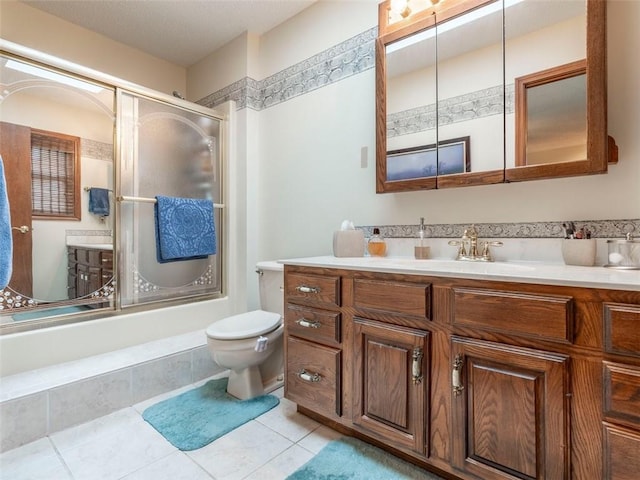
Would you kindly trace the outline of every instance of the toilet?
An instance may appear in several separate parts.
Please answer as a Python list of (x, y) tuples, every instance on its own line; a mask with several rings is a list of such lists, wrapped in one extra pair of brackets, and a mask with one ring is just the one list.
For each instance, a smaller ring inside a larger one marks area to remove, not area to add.
[(211, 357), (219, 366), (230, 370), (227, 393), (239, 399), (249, 399), (274, 390), (283, 385), (283, 332), (284, 328), (283, 315), (284, 308), (283, 281), (283, 265), (274, 261), (257, 263), (261, 309), (228, 317), (215, 322), (206, 329), (207, 341)]

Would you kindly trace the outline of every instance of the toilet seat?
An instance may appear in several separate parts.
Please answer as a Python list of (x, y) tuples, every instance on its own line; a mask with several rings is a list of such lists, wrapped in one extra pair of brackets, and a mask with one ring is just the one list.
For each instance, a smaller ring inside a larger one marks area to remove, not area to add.
[(236, 340), (256, 337), (270, 332), (276, 329), (281, 323), (281, 316), (276, 313), (259, 310), (249, 312), (240, 314), (225, 318), (215, 322), (206, 329), (206, 335), (210, 338), (220, 340)]

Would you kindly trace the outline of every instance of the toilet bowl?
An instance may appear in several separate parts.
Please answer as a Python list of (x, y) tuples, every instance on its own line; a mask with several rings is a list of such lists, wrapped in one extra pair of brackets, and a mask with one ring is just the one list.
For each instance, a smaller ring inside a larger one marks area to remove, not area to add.
[(277, 311), (257, 310), (228, 317), (215, 322), (206, 329), (207, 341), (212, 359), (220, 366), (229, 370), (227, 393), (239, 399), (249, 399), (275, 389), (283, 384), (283, 337), (284, 325), (282, 317), (283, 303), (283, 266), (274, 262), (260, 262), (258, 266), (261, 306)]

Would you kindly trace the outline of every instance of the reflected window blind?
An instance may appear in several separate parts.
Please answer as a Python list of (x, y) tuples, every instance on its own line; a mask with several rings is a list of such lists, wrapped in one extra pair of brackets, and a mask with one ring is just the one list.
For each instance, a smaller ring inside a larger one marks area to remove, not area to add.
[(32, 198), (32, 212), (33, 216), (46, 217), (79, 218), (78, 200), (79, 190), (76, 179), (80, 177), (77, 172), (78, 166), (79, 138), (55, 133), (32, 130), (31, 139)]

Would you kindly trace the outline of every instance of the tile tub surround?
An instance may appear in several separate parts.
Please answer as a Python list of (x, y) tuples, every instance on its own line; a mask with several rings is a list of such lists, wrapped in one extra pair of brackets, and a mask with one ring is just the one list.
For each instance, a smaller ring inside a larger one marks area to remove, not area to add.
[(215, 375), (223, 370), (211, 360), (203, 330), (193, 332), (148, 343), (109, 353), (0, 378), (0, 452), (9, 450), (62, 430), (114, 412), (158, 395)]

